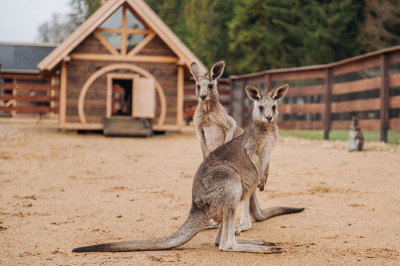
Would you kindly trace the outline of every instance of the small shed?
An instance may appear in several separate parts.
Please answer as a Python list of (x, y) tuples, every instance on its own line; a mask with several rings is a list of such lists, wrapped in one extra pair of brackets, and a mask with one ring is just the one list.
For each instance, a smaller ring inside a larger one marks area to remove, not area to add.
[(157, 15), (141, 0), (109, 0), (104, 4), (61, 44), (40, 62), (38, 66), (44, 76), (60, 71), (60, 79), (59, 126), (63, 129), (86, 130), (104, 130), (104, 120), (116, 118), (132, 119), (143, 118), (149, 121), (154, 131), (180, 131), (183, 123), (184, 93), (185, 83), (192, 83), (189, 68), (191, 62), (196, 60), (205, 72), (206, 69), (196, 57), (179, 39)]

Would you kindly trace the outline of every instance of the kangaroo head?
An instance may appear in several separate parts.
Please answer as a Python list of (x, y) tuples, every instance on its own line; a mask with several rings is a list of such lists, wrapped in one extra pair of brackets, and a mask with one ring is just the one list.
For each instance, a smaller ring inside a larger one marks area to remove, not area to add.
[(358, 130), (360, 129), (358, 117), (357, 116), (353, 116), (352, 118), (352, 122), (350, 128), (352, 130)]
[(278, 116), (277, 100), (283, 98), (289, 87), (287, 84), (285, 84), (273, 90), (265, 95), (255, 87), (248, 85), (245, 88), (247, 94), (250, 99), (254, 101), (253, 116), (253, 120), (267, 123), (276, 121)]
[(197, 63), (193, 62), (191, 63), (190, 70), (196, 82), (196, 93), (199, 102), (209, 101), (214, 99), (218, 99), (219, 95), (217, 89), (217, 79), (220, 78), (224, 70), (225, 65), (224, 61), (220, 61), (215, 63), (211, 69), (209, 73), (204, 75), (201, 71)]

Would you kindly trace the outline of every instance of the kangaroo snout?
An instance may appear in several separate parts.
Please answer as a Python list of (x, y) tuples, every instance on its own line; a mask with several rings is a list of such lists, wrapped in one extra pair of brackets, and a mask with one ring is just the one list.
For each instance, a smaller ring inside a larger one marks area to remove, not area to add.
[(269, 122), (270, 121), (272, 120), (272, 116), (266, 116), (266, 118)]
[(201, 100), (205, 100), (207, 96), (208, 95), (200, 95)]

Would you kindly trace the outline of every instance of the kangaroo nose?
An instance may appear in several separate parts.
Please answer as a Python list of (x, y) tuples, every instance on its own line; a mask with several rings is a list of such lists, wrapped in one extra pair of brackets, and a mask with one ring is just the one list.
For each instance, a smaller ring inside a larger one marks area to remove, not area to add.
[(270, 121), (271, 121), (272, 117), (273, 116), (266, 116), (267, 120)]
[(206, 97), (206, 95), (201, 95), (200, 97), (203, 101)]

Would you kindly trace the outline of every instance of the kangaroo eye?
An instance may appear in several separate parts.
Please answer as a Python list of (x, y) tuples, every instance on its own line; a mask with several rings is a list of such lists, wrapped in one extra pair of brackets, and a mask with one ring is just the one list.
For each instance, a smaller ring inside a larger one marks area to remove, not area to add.
[(208, 84), (208, 88), (211, 89), (213, 88), (213, 84), (209, 83), (211, 84)]
[(200, 89), (200, 85), (195, 86), (198, 88), (196, 89)]
[(265, 109), (264, 108), (263, 106), (259, 106), (260, 113), (261, 112)]
[(276, 110), (276, 105), (273, 105), (272, 108), (273, 112), (277, 111)]

